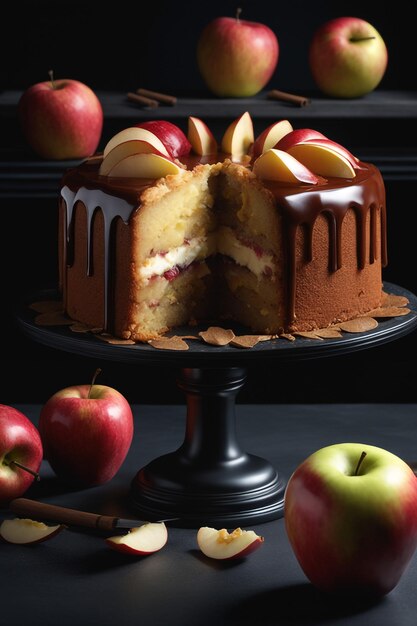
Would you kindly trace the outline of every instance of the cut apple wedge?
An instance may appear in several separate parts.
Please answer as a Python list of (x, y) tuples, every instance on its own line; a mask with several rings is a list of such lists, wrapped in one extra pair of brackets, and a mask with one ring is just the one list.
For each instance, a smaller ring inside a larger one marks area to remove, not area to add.
[(51, 538), (63, 530), (65, 526), (61, 524), (55, 525), (46, 525), (45, 523), (23, 518), (16, 518), (14, 519), (8, 519), (3, 521), (0, 526), (0, 537), (6, 542), (14, 544), (33, 544), (42, 542)]
[(264, 538), (258, 535), (252, 530), (243, 530), (237, 527), (231, 534), (224, 528), (219, 530), (209, 527), (202, 527), (198, 529), (197, 538), (197, 543), (200, 549), (206, 556), (214, 559), (223, 560), (238, 558), (243, 558), (260, 547), (264, 543)]
[(130, 156), (136, 154), (155, 154), (167, 159), (166, 155), (159, 152), (155, 146), (147, 141), (141, 140), (128, 140), (117, 145), (107, 153), (100, 165), (99, 174), (105, 176), (110, 172), (117, 163)]
[(240, 158), (248, 153), (250, 148), (254, 142), (254, 132), (252, 119), (249, 112), (245, 112), (238, 118), (231, 123), (224, 133), (221, 144), (222, 151), (236, 158)]
[(300, 129), (295, 129), (284, 135), (275, 145), (271, 147), (286, 151), (291, 147), (301, 142), (307, 141), (311, 139), (328, 139), (325, 135), (315, 129), (305, 128)]
[(209, 128), (200, 118), (189, 116), (188, 121), (188, 139), (191, 144), (193, 152), (201, 156), (216, 154), (218, 150), (217, 141)]
[(355, 169), (347, 158), (340, 151), (329, 145), (318, 144), (310, 142), (299, 143), (288, 149), (288, 153), (304, 164), (308, 168), (316, 174), (326, 177), (349, 178), (354, 178), (356, 175)]
[(120, 161), (106, 174), (111, 177), (122, 177), (145, 178), (158, 179), (166, 176), (179, 174), (186, 171), (180, 167), (173, 161), (157, 154), (149, 153), (141, 153), (128, 156)]
[(191, 144), (190, 142), (180, 127), (173, 123), (166, 120), (150, 120), (136, 124), (135, 127), (146, 129), (148, 130), (158, 137), (165, 147), (170, 157), (175, 158), (188, 155), (191, 150)]
[(343, 146), (340, 144), (329, 139), (314, 138), (306, 140), (306, 143), (327, 147), (334, 150), (342, 155), (346, 157), (353, 167), (358, 167), (359, 159)]
[(255, 159), (267, 150), (274, 147), (284, 136), (293, 131), (293, 128), (291, 124), (288, 120), (280, 120), (271, 125), (262, 132), (255, 140), (252, 151), (253, 157)]
[(106, 542), (108, 546), (117, 551), (124, 553), (144, 556), (158, 551), (167, 543), (168, 535), (166, 525), (162, 522), (157, 522), (153, 523), (149, 522), (131, 530), (127, 534), (106, 538)]
[(259, 156), (255, 161), (253, 167), (253, 171), (256, 176), (261, 179), (289, 183), (298, 183), (300, 182), (315, 185), (319, 183), (319, 178), (309, 169), (305, 165), (288, 153), (281, 150), (271, 148)]
[(136, 127), (128, 127), (114, 135), (107, 143), (103, 151), (104, 158), (116, 145), (132, 140), (138, 140), (145, 141), (153, 145), (156, 149), (159, 152), (165, 156), (170, 158), (170, 155), (167, 149), (159, 137), (149, 130), (144, 128)]

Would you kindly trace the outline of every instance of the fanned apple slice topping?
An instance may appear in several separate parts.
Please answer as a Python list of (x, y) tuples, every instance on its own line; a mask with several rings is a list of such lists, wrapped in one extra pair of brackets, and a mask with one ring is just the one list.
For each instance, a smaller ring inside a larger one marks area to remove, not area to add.
[(224, 133), (221, 144), (222, 150), (225, 153), (231, 155), (232, 159), (240, 159), (244, 156), (247, 155), (254, 142), (254, 131), (252, 119), (249, 112), (245, 112), (231, 123)]
[(300, 182), (315, 185), (319, 183), (319, 178), (302, 163), (288, 153), (277, 149), (271, 148), (259, 156), (256, 160), (253, 167), (253, 171), (257, 177), (261, 179), (291, 183), (298, 183)]
[(217, 153), (218, 149), (217, 141), (208, 126), (199, 118), (193, 116), (189, 116), (188, 121), (188, 139), (191, 144), (193, 152), (198, 155), (203, 156), (212, 155)]

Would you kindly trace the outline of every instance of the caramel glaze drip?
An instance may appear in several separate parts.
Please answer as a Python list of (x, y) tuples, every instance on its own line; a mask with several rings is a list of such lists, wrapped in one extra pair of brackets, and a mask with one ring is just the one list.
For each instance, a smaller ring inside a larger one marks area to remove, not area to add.
[[(284, 241), (286, 246), (288, 289), (289, 298), (287, 315), (288, 323), (295, 320), (296, 277), (296, 241), (298, 229), (303, 227), (306, 233), (305, 242), (304, 259), (307, 263), (313, 260), (313, 229), (318, 216), (323, 213), (327, 217), (329, 226), (329, 272), (336, 272), (342, 265), (342, 244), (341, 237), (343, 221), (348, 210), (351, 209), (355, 212), (357, 228), (357, 248), (358, 268), (363, 269), (367, 262), (374, 263), (378, 256), (377, 214), (380, 210), (381, 238), (381, 266), (387, 266), (386, 206), (385, 201), (385, 186), (379, 170), (373, 164), (359, 163), (355, 179), (330, 178), (321, 180), (319, 185), (308, 185), (302, 191), (300, 184), (295, 187), (263, 180), (264, 185), (272, 192), (283, 215), (285, 231)], [(370, 234), (369, 259), (366, 259), (366, 225), (368, 210), (370, 214)], [(348, 181), (352, 183), (346, 188)], [(347, 189), (349, 201), (347, 202)]]
[[(356, 215), (358, 268), (363, 269), (367, 262), (373, 264), (378, 257), (377, 213), (380, 212), (381, 235), (381, 266), (387, 266), (387, 253), (385, 187), (379, 170), (372, 164), (359, 162), (355, 179), (323, 178), (318, 185), (289, 184), (271, 181), (263, 181), (264, 186), (274, 195), (278, 210), (282, 213), (285, 232), (284, 239), (286, 247), (288, 298), (287, 318), (289, 323), (295, 319), (296, 275), (296, 242), (298, 229), (303, 227), (306, 231), (304, 257), (306, 262), (313, 260), (313, 228), (318, 217), (322, 212), (328, 218), (329, 230), (329, 271), (335, 272), (343, 265), (341, 236), (343, 220), (348, 210), (352, 208)], [(96, 209), (102, 210), (105, 223), (105, 329), (109, 327), (110, 299), (110, 280), (109, 260), (112, 256), (111, 243), (112, 226), (117, 217), (127, 223), (133, 211), (139, 209), (141, 193), (155, 181), (147, 179), (113, 178), (99, 176), (97, 164), (86, 164), (68, 171), (64, 177), (62, 195), (66, 203), (66, 210), (64, 266), (70, 267), (73, 262), (73, 236), (74, 208), (77, 201), (83, 199), (82, 188), (114, 197), (114, 201), (101, 202), (96, 194), (86, 201), (88, 227), (87, 276), (92, 274), (92, 223)], [(200, 163), (214, 163), (225, 160), (230, 155), (216, 155), (208, 157), (190, 156), (182, 159), (188, 170)], [(370, 242), (369, 259), (366, 259), (366, 226), (368, 210), (370, 214)], [(349, 201), (345, 201), (347, 188)]]

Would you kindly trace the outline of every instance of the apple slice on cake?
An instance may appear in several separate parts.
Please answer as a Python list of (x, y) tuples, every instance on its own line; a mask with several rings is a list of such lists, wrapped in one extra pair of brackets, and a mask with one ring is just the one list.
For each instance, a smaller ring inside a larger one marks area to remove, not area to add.
[(253, 170), (254, 174), (260, 179), (290, 183), (304, 183), (316, 185), (320, 179), (302, 163), (290, 154), (281, 150), (271, 148), (259, 156), (254, 163)]

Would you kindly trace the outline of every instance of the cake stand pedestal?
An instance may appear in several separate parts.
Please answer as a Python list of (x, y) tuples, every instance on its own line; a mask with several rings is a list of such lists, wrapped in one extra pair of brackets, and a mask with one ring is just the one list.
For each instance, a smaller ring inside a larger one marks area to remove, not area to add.
[[(311, 359), (343, 354), (380, 345), (408, 334), (417, 327), (417, 297), (405, 289), (386, 282), (383, 288), (386, 292), (407, 297), (411, 312), (403, 316), (381, 320), (376, 329), (364, 333), (346, 334), (342, 337), (320, 341), (299, 337), (293, 343), (285, 340), (261, 342), (249, 350), (229, 346), (217, 347), (190, 340), (188, 351), (157, 350), (146, 344), (124, 345), (107, 344), (91, 335), (76, 335), (65, 326), (46, 327), (35, 325), (33, 311), (26, 306), (18, 316), (18, 323), (23, 332), (33, 339), (51, 347), (90, 357), (96, 357), (139, 365), (174, 366), (179, 370), (177, 384), (186, 396), (187, 409), (184, 441), (178, 449), (155, 459), (138, 470), (131, 483), (130, 494), (130, 505), (137, 515), (150, 521), (174, 517), (178, 526), (198, 528), (202, 525), (233, 527), (266, 522), (283, 516), (286, 480), (267, 460), (243, 451), (239, 445), (236, 429), (236, 395), (245, 382), (247, 365), (261, 363), (265, 367), (299, 359)], [(36, 297), (50, 298), (51, 294)], [(183, 334), (190, 334), (187, 328)]]

